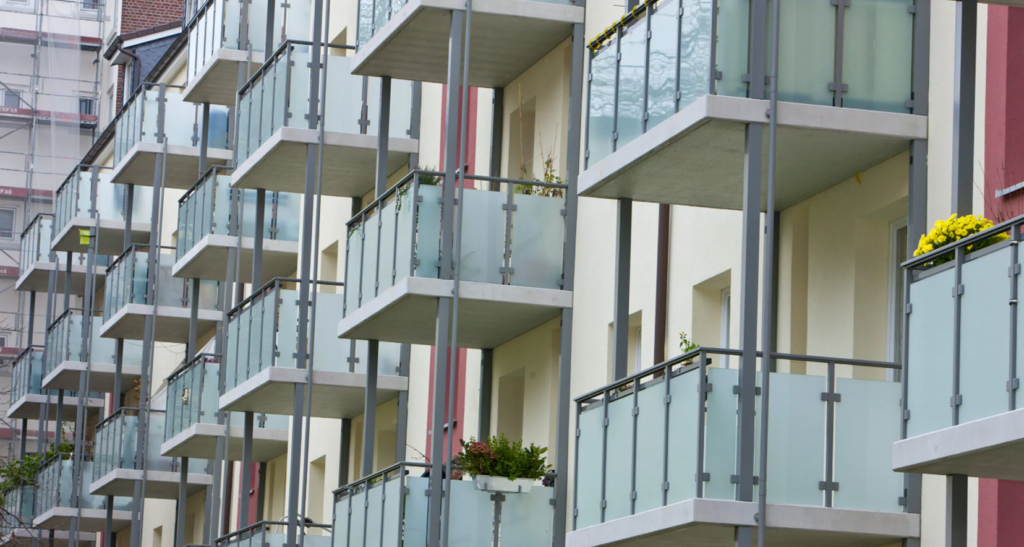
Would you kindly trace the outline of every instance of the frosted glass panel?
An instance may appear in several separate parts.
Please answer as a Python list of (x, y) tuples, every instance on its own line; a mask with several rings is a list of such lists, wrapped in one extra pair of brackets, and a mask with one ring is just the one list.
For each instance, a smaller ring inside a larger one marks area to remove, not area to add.
[(449, 519), (449, 544), (454, 546), (458, 545), (475, 546), (489, 545), (493, 534), (492, 528), (494, 504), (490, 499), (491, 493), (477, 490), (474, 481), (450, 481), (451, 496), (450, 514), (459, 516)]
[(631, 515), (631, 474), (633, 466), (633, 457), (630, 447), (633, 436), (633, 395), (626, 393), (612, 401), (608, 408), (608, 423), (607, 432), (608, 436), (605, 497), (606, 501), (605, 522)]
[(843, 77), (850, 90), (844, 94), (843, 107), (869, 109), (904, 113), (909, 111), (906, 104), (911, 97), (911, 78), (913, 23), (914, 16), (909, 12), (906, 0), (858, 0), (855, 8), (846, 8)]
[[(509, 547), (550, 545), (552, 540), (552, 530), (554, 511), (551, 503), (554, 493), (553, 488), (549, 488), (534, 486), (530, 493), (524, 494), (512, 494), (506, 495), (502, 507), (500, 534), (500, 544)], [(475, 545), (490, 545), (489, 542)]]
[(402, 487), (403, 477), (395, 477), (388, 480), (384, 487), (385, 497), (383, 509), (383, 526), (380, 545), (383, 547), (399, 547), (400, 535), (400, 526), (399, 515), (403, 499), (402, 494)]
[(648, 129), (652, 128), (676, 112), (676, 76), (679, 51), (679, 0), (670, 0), (651, 7), (649, 11), (651, 36), (648, 60), (649, 71), (647, 93), (648, 91)]
[(730, 479), (736, 473), (737, 409), (737, 396), (733, 392), (733, 386), (738, 385), (736, 369), (708, 368), (708, 381), (713, 387), (707, 398), (704, 467), (704, 472), (710, 475), (710, 479), (704, 483), (704, 498), (735, 500), (735, 489)]
[(576, 487), (576, 507), (577, 513), (575, 530), (601, 523), (601, 502), (603, 435), (603, 406), (594, 406), (580, 414), (578, 421), (579, 435), (577, 439), (577, 455), (575, 489)]
[[(650, 376), (648, 386), (638, 393), (638, 411), (636, 441), (636, 495), (635, 512), (638, 513), (661, 506), (664, 480), (665, 450), (665, 419), (666, 415), (665, 394), (665, 381), (651, 381)], [(679, 462), (672, 462), (673, 466)]]
[(375, 215), (366, 217), (363, 226), (363, 252), (361, 278), (360, 284), (352, 285), (360, 290), (361, 305), (367, 303), (376, 296), (376, 284), (379, 254), (383, 251), (378, 243), (380, 229), (378, 224), (379, 216)]
[(670, 384), (671, 400), (669, 404), (668, 471), (668, 504), (674, 503), (696, 497), (697, 448), (698, 420), (697, 411), (699, 372), (695, 371), (671, 379)]
[(441, 204), (437, 201), (441, 195), (441, 186), (420, 185), (418, 189), (419, 196), (423, 198), (419, 203), (417, 209), (418, 213), (416, 229), (417, 233), (415, 247), (416, 256), (419, 261), (416, 270), (416, 277), (433, 278), (438, 278), (439, 257)]
[(410, 267), (413, 249), (413, 207), (411, 203), (412, 193), (411, 187), (407, 187), (398, 191), (396, 202), (397, 210), (397, 230), (395, 261), (395, 283), (409, 276), (411, 272)]
[(367, 496), (367, 492), (363, 491), (353, 495), (351, 499), (350, 529), (349, 536), (349, 545), (356, 546), (364, 545), (365, 531), (366, 502)]
[[(406, 481), (407, 493), (404, 497), (405, 508), (404, 519), (404, 545), (426, 545), (427, 539), (427, 534), (426, 530), (427, 524), (428, 503), (429, 499), (424, 493), (429, 490), (429, 479), (420, 477), (408, 477)], [(410, 472), (415, 473), (415, 468)]]
[(961, 300), (960, 392), (963, 401), (959, 411), (960, 424), (1002, 413), (1007, 410), (1006, 393), (1006, 384), (1010, 377), (1009, 360), (1007, 349), (1010, 333), (1007, 315), (1010, 300), (1011, 278), (1006, 275), (1011, 263), (1011, 252), (1009, 246), (967, 262), (963, 265), (962, 278), (964, 290)]
[[(340, 372), (348, 371), (348, 363), (341, 357), (348, 355), (350, 344), (348, 340), (340, 339), (333, 330), (342, 318), (342, 301), (345, 295), (319, 292), (317, 296), (315, 321), (320, 327), (317, 331), (314, 342), (314, 356), (313, 367), (317, 370), (324, 370)], [(283, 322), (287, 319), (282, 313), (282, 321), (278, 327), (282, 330), (289, 329), (290, 324)], [(286, 360), (294, 366), (294, 359)]]
[(841, 487), (834, 494), (833, 506), (837, 508), (897, 512), (904, 510), (897, 501), (903, 494), (903, 475), (892, 471), (892, 446), (900, 437), (900, 403), (901, 385), (896, 382), (882, 382), (837, 378), (836, 390), (842, 397), (835, 410), (835, 460), (834, 477)]
[(298, 307), (296, 302), (298, 298), (298, 291), (289, 291), (281, 290), (280, 299), (282, 303), (278, 305), (278, 313), (276, 339), (274, 350), (277, 354), (275, 366), (295, 368), (295, 354), (298, 350), (298, 344), (297, 339), (299, 326), (298, 319)]
[(910, 315), (908, 333), (908, 362), (907, 366), (908, 404), (910, 411), (907, 436), (911, 437), (952, 426), (950, 399), (952, 392), (952, 359), (954, 319), (953, 314), (954, 303), (951, 294), (955, 277), (951, 268), (911, 284), (909, 299), (913, 309)]
[(716, 56), (717, 68), (722, 74), (722, 79), (716, 84), (717, 94), (741, 97), (747, 97), (747, 84), (741, 79), (748, 70), (748, 36), (749, 2), (745, 0), (719, 0), (718, 5), (719, 9), (717, 21), (718, 26), (717, 30), (718, 34)]
[(345, 306), (346, 314), (350, 314), (359, 308), (359, 285), (362, 271), (363, 249), (362, 226), (358, 226), (348, 232), (347, 241), (346, 271), (345, 282)]
[(379, 214), (381, 222), (379, 239), (381, 243), (379, 259), (377, 282), (378, 281), (377, 294), (379, 294), (392, 286), (395, 255), (396, 213), (396, 202), (391, 199), (381, 210)]
[(709, 92), (710, 88), (712, 25), (712, 0), (683, 0), (683, 11), (679, 62), (680, 66), (679, 92), (680, 96), (680, 110), (684, 108)]
[(379, 483), (371, 486), (367, 494), (366, 516), (365, 545), (380, 545), (381, 541), (381, 527), (383, 515), (383, 484)]
[(767, 490), (769, 502), (798, 505), (823, 506), (824, 498), (818, 484), (824, 480), (825, 452), (825, 428), (826, 402), (822, 401), (821, 394), (827, 392), (826, 378), (822, 376), (809, 376), (773, 373), (771, 377), (769, 411), (771, 423), (768, 442), (768, 473), (772, 486)]
[(349, 496), (346, 496), (335, 502), (334, 509), (332, 536), (332, 547), (349, 547), (349, 514), (350, 500)]
[(506, 201), (506, 193), (496, 192), (466, 189), (463, 196), (464, 204), (462, 226), (460, 280), (486, 283), (501, 284), (505, 235), (505, 211), (501, 208)]
[(633, 24), (621, 38), (619, 74), (618, 100), (615, 149), (620, 150), (643, 132), (646, 43), (646, 22), (640, 22)]
[(363, 78), (351, 75), (351, 62), (348, 57), (338, 56), (328, 56), (327, 91), (332, 100), (326, 102), (325, 121), (327, 130), (356, 134), (360, 132), (359, 121), (361, 117), (362, 103), (362, 86)]
[(611, 153), (614, 145), (613, 140), (615, 105), (616, 57), (617, 49), (616, 38), (612, 38), (606, 42), (603, 48), (591, 57), (591, 80), (589, 86), (589, 107), (587, 146), (587, 167), (595, 165)]
[(827, 85), (834, 80), (835, 31), (836, 9), (831, 3), (814, 0), (791, 0), (780, 4), (780, 27), (778, 96), (780, 101), (785, 101), (823, 105), (833, 105), (833, 94)]
[(512, 239), (512, 266), (514, 270), (512, 277), (512, 285), (556, 289), (561, 288), (562, 266), (562, 257), (564, 238), (564, 216), (560, 213), (565, 207), (565, 200), (561, 198), (527, 195), (514, 195), (516, 209), (513, 214)]

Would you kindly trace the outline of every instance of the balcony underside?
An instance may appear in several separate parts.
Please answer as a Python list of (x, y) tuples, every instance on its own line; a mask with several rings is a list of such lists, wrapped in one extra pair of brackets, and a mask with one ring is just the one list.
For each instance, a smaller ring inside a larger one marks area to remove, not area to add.
[[(460, 282), (458, 339), (460, 347), (477, 348), (494, 348), (560, 315), (562, 309), (572, 307), (573, 293), (569, 291), (469, 282)], [(338, 326), (338, 336), (344, 338), (430, 345), (435, 343), (438, 299), (453, 295), (454, 281), (408, 277), (355, 310), (349, 310)]]
[[(762, 180), (767, 180), (768, 126), (766, 117), (769, 101), (711, 95), (703, 97), (586, 170), (579, 178), (580, 196), (607, 198), (631, 198), (639, 201), (738, 210), (742, 209), (744, 165), (745, 129), (747, 123), (764, 123)], [(927, 138), (927, 117), (863, 110), (779, 102), (776, 208), (781, 210), (827, 189), (907, 149), (911, 140)], [(761, 209), (765, 209), (767, 185), (763, 183)]]
[[(52, 271), (57, 271), (56, 293), (63, 294), (65, 290), (66, 266), (62, 263), (60, 264), (36, 261), (30, 264), (28, 268), (22, 271), (16, 283), (16, 290), (47, 293), (49, 286), (49, 276)], [(86, 278), (87, 269), (85, 265), (72, 264), (70, 291), (72, 295), (81, 296), (85, 294)], [(103, 286), (106, 272), (106, 267), (94, 266), (96, 288)]]
[[(124, 156), (114, 170), (111, 181), (120, 184), (132, 184), (149, 187), (153, 186), (156, 162), (165, 145), (153, 142), (138, 142)], [(200, 175), (199, 166), (200, 148), (196, 146), (168, 145), (167, 149), (166, 168), (163, 184), (164, 188), (187, 190), (195, 184)], [(225, 165), (232, 161), (233, 155), (231, 150), (208, 148), (207, 166)]]
[(893, 445), (893, 467), (896, 471), (943, 475), (959, 474), (983, 478), (1024, 480), (1024, 466), (1020, 466), (1024, 458), (1024, 408), (899, 441)]
[[(224, 235), (208, 235), (203, 238), (179, 260), (173, 266), (173, 275), (180, 278), (217, 279), (224, 279), (227, 272), (228, 251), (237, 247), (237, 237)], [(297, 270), (297, 259), (299, 248), (298, 242), (264, 239), (263, 244), (262, 267), (261, 276), (264, 280), (279, 277), (287, 277)], [(250, 283), (252, 277), (254, 238), (243, 238), (239, 272), (242, 283)]]
[[(573, 23), (584, 23), (584, 8), (537, 1), (509, 0), (474, 0), (471, 29), (469, 85), (490, 88), (503, 87), (538, 61), (571, 35)], [(452, 10), (465, 10), (465, 2), (458, 0), (411, 0), (357, 52), (353, 60), (353, 74), (372, 76), (390, 76), (401, 79), (439, 83), (447, 83), (449, 27)]]
[[(214, 460), (217, 440), (223, 438), (225, 426), (205, 423), (195, 423), (163, 444), (161, 448), (162, 455), (170, 457), (187, 457)], [(288, 430), (254, 427), (252, 457), (254, 462), (265, 462), (270, 461), (286, 453), (289, 440)], [(230, 430), (231, 436), (227, 456), (230, 461), (242, 461), (243, 426), (232, 426)]]
[[(145, 317), (153, 314), (154, 306), (139, 304), (127, 304), (100, 326), (100, 337), (130, 340), (143, 340), (145, 332)], [(170, 343), (187, 343), (189, 338), (190, 309), (167, 306), (156, 306), (156, 316), (155, 341)], [(221, 312), (215, 310), (201, 309), (198, 312), (198, 333), (201, 335), (213, 329), (223, 316)]]
[[(91, 366), (84, 362), (78, 361), (64, 361), (42, 379), (42, 387), (46, 389), (62, 389), (75, 391), (79, 390), (79, 381), (89, 367), (88, 382), (88, 390), (109, 393), (113, 392), (114, 388), (116, 368), (115, 364), (93, 362)], [(122, 365), (122, 377), (121, 390), (123, 394), (134, 388), (134, 381), (141, 378), (141, 365)]]
[[(134, 469), (116, 469), (101, 477), (94, 480), (89, 488), (89, 493), (93, 495), (132, 497), (134, 492), (135, 484), (142, 481), (143, 471)], [(176, 471), (152, 471), (146, 471), (145, 492), (143, 496), (147, 499), (157, 499), (178, 500), (180, 473)], [(187, 491), (189, 496), (205, 490), (207, 486), (212, 485), (212, 475), (201, 473), (189, 473)]]
[[(57, 420), (57, 413), (58, 395), (29, 394), (21, 397), (8, 408), (7, 414), (8, 418), (21, 419), (38, 419), (41, 410), (49, 399), (49, 410), (47, 414), (47, 420)], [(62, 411), (62, 421), (75, 421), (79, 402), (79, 397), (65, 396)], [(89, 412), (103, 410), (103, 401), (99, 398), (89, 398), (88, 407)]]
[[(68, 530), (72, 523), (72, 518), (78, 516), (78, 509), (67, 507), (55, 507), (45, 512), (33, 520), (33, 524), (38, 528), (50, 530)], [(105, 531), (106, 515), (106, 509), (82, 509), (79, 522), (80, 530), (84, 532), (101, 532)], [(131, 511), (115, 510), (112, 516), (112, 531), (117, 532), (129, 527), (131, 523)]]
[[(756, 528), (757, 503), (706, 499), (693, 499), (571, 532), (567, 536), (567, 547), (593, 547), (607, 545), (617, 545), (633, 547), (689, 546), (696, 547), (731, 547), (735, 545), (735, 527), (746, 526)], [(906, 513), (894, 513), (774, 504), (767, 504), (766, 545), (785, 547), (867, 547), (897, 543), (904, 538), (920, 538), (920, 515)]]
[[(220, 397), (219, 403), (221, 410), (256, 412), (277, 415), (289, 415), (293, 414), (296, 384), (306, 384), (306, 370), (277, 367), (269, 367), (243, 382)], [(366, 374), (326, 371), (314, 371), (311, 407), (311, 416), (332, 419), (352, 418), (363, 414), (365, 404)], [(379, 375), (377, 387), (377, 404), (396, 398), (400, 391), (408, 391), (408, 378), (389, 375)], [(326, 359), (336, 359), (338, 356), (330, 356)]]
[(213, 55), (191, 80), (184, 91), (184, 101), (197, 104), (208, 103), (216, 105), (234, 106), (237, 98), (238, 80), (238, 68), (240, 64), (248, 64), (250, 73), (246, 76), (246, 80), (256, 73), (263, 64), (263, 52), (253, 52), (250, 61), (248, 52), (236, 49), (220, 48)]
[[(27, 528), (19, 528), (0, 539), (0, 546), (24, 546), (31, 545), (34, 539), (42, 539), (39, 545), (45, 545), (49, 547), (50, 543), (48, 531), (40, 535), (40, 531)], [(67, 547), (70, 543), (70, 532), (66, 531), (55, 531), (52, 546), (55, 547)], [(91, 543), (96, 540), (96, 534), (89, 532), (83, 532), (78, 535), (79, 544), (88, 542)]]
[[(261, 189), (300, 194), (304, 193), (307, 152), (307, 145), (317, 143), (318, 131), (306, 128), (282, 127), (277, 131), (242, 163), (234, 172), (232, 178), (232, 188)], [(372, 190), (376, 169), (376, 136), (326, 131), (324, 138), (322, 193), (327, 196), (359, 197)], [(389, 140), (388, 173), (393, 173), (408, 164), (410, 154), (418, 152), (418, 141), (393, 135)]]
[[(88, 246), (80, 243), (79, 228), (86, 228), (95, 229), (96, 225), (95, 219), (79, 217), (73, 217), (61, 230), (54, 239), (51, 247), (54, 251), (88, 253)], [(125, 249), (124, 239), (125, 227), (125, 221), (106, 220), (101, 219), (99, 223), (98, 254), (116, 256), (120, 255)], [(131, 243), (148, 243), (151, 229), (150, 223), (132, 222)]]

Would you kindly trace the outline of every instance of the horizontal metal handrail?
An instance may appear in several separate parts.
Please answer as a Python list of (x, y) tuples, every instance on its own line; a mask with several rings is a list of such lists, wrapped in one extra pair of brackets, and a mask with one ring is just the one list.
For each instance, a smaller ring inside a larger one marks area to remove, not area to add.
[(936, 258), (953, 252), (957, 249), (966, 247), (1007, 231), (1013, 228), (1019, 230), (1021, 226), (1024, 226), (1024, 215), (1022, 215), (998, 224), (986, 230), (965, 238), (961, 239), (938, 248), (930, 252), (902, 263), (900, 267), (907, 268), (915, 268), (930, 262)]
[[(300, 283), (301, 279), (291, 278), (274, 278), (258, 289), (253, 291), (250, 295), (241, 301), (233, 308), (229, 311), (228, 315), (229, 319), (238, 313), (248, 304), (253, 300), (260, 297), (275, 286), (281, 283), (291, 282), (294, 283)], [(341, 282), (321, 280), (313, 282), (317, 285), (336, 286), (343, 287), (345, 283)]]
[[(214, 541), (218, 544), (227, 541), (235, 537), (260, 528), (266, 528), (270, 526), (288, 526), (290, 522), (284, 521), (261, 521), (248, 526), (220, 537)], [(306, 528), (313, 528), (330, 529), (333, 525), (314, 523), (308, 523), (304, 522), (300, 525)]]
[(173, 373), (166, 378), (166, 382), (169, 383), (190, 370), (204, 359), (214, 358), (218, 361), (203, 361), (203, 363), (212, 362), (219, 364), (220, 355), (212, 353), (200, 353), (191, 359), (188, 363), (174, 371)]
[[(281, 43), (278, 47), (272, 54), (267, 56), (265, 61), (247, 81), (238, 89), (237, 94), (240, 98), (250, 88), (253, 83), (261, 78), (267, 70), (277, 62), (277, 59), (288, 47), (296, 45), (314, 46), (313, 42), (289, 39)], [(354, 46), (331, 44), (324, 44), (329, 48), (334, 49), (355, 50)]]
[(414, 467), (425, 469), (429, 469), (431, 465), (427, 463), (419, 462), (398, 462), (381, 470), (361, 478), (337, 489), (332, 492), (335, 498), (348, 492), (353, 490), (357, 490), (360, 485), (371, 482), (378, 477), (383, 477), (401, 468)]
[(154, 245), (146, 243), (132, 243), (116, 258), (115, 258), (107, 268), (106, 271), (108, 273), (122, 262), (127, 256), (136, 252), (136, 249), (146, 249), (139, 252), (149, 253), (151, 248), (156, 248), (158, 253), (160, 249), (167, 249), (172, 251), (176, 251), (175, 247), (163, 245)]
[(73, 312), (77, 312), (84, 316), (85, 312), (84, 308), (71, 307), (65, 310), (53, 320), (47, 328), (47, 332), (54, 329), (65, 317), (73, 314)]
[(108, 169), (112, 171), (113, 167), (86, 164), (77, 164), (72, 171), (57, 188), (54, 193), (55, 196), (61, 193), (65, 188), (74, 178), (76, 174), (78, 174), (84, 170), (99, 169)]
[(32, 230), (37, 223), (41, 221), (41, 218), (46, 217), (53, 219), (54, 215), (51, 213), (37, 213), (33, 219), (29, 223), (26, 227), (21, 234), (20, 238), (24, 239), (27, 234)]
[(185, 191), (182, 197), (178, 199), (179, 206), (184, 204), (199, 188), (215, 171), (221, 170), (232, 171), (235, 167), (223, 165), (213, 165), (205, 171), (191, 187)]
[[(125, 416), (138, 416), (138, 414), (144, 410), (151, 413), (166, 413), (166, 411), (161, 409), (141, 409), (137, 407), (121, 407), (105, 418), (96, 425), (96, 429), (97, 431), (108, 423), (113, 421), (114, 419)], [(135, 414), (131, 414), (131, 412), (135, 412)]]
[(23, 349), (18, 355), (15, 359), (12, 367), (17, 365), (23, 358), (27, 354), (34, 350), (43, 351), (45, 350), (45, 347), (41, 345), (32, 345)]

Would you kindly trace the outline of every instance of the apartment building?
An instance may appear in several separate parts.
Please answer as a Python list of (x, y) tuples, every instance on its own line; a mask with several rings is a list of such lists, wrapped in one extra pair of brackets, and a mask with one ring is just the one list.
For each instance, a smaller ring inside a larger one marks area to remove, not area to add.
[[(46, 320), (14, 360), (8, 420), (40, 424), (36, 437), (20, 434), (19, 453), (55, 448), (31, 481), (14, 485), (5, 495), (5, 542), (112, 546), (363, 545), (491, 546), (706, 545), (1013, 545), (1022, 492), (1016, 482), (1016, 243), (1020, 238), (1012, 85), (1024, 65), (1016, 46), (1024, 8), (924, 0), (789, 4), (730, 0), (665, 0), (619, 5), (607, 0), (293, 0), (288, 3), (186, 0), (183, 5), (158, 3), (140, 19), (140, 4), (105, 7), (117, 31), (103, 36), (98, 137), (53, 189), (53, 208), (24, 227), (18, 290)], [(470, 480), (451, 464), (463, 441), (497, 435), (545, 447), (552, 472), (524, 489), (500, 490)], [(933, 221), (970, 213), (986, 214), (1014, 237), (972, 254), (970, 239), (957, 242), (951, 263), (911, 255)]]

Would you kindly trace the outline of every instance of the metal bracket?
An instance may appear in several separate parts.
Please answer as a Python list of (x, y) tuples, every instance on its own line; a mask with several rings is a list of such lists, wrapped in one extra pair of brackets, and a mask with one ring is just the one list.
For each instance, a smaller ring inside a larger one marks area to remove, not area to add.
[(837, 482), (819, 481), (819, 490), (830, 491), (836, 492), (839, 491), (839, 483)]
[(841, 402), (841, 394), (837, 393), (833, 393), (831, 394), (827, 392), (823, 392), (821, 395), (821, 400), (825, 402), (832, 402), (837, 403)]
[(706, 472), (702, 473), (699, 473), (700, 479), (704, 482), (710, 482), (711, 478), (711, 474)]
[(950, 400), (950, 406), (958, 406), (962, 405), (962, 394), (955, 394), (957, 395), (951, 397)]
[(844, 93), (849, 91), (849, 87), (848, 84), (842, 83), (842, 84), (834, 82), (830, 82), (828, 85), (828, 90), (834, 92), (840, 89)]
[(666, 394), (664, 398), (664, 404), (668, 405), (669, 404), (671, 403), (671, 394)]
[(902, 496), (900, 496), (897, 501), (898, 505), (901, 506), (906, 506), (907, 502), (906, 497)]
[(1013, 391), (1018, 389), (1019, 387), (1019, 378), (1013, 378), (1012, 380), (1008, 380), (1007, 383), (1007, 391)]
[[(509, 210), (510, 208), (509, 204), (503, 202), (502, 206), (502, 210)], [(516, 212), (518, 208), (516, 204), (511, 204), (511, 210)]]
[(632, 416), (636, 417), (637, 416), (639, 415), (639, 407), (634, 407), (632, 410)]
[(905, 409), (904, 411), (904, 415), (903, 417), (905, 421), (910, 419), (910, 411), (909, 409)]
[[(741, 389), (739, 385), (734, 385), (733, 388), (733, 394), (740, 395), (741, 393)], [(755, 386), (755, 396), (760, 396), (761, 394), (761, 387), (759, 386)]]
[(914, 306), (911, 302), (907, 302), (906, 307), (906, 311), (903, 312), (907, 314), (908, 315), (910, 315), (910, 312), (914, 311)]
[(958, 296), (962, 296), (964, 293), (965, 287), (964, 289), (964, 284), (960, 284), (952, 288), (952, 295), (954, 298)]
[(1013, 266), (1008, 269), (1008, 276), (1019, 275), (1021, 272), (1021, 265), (1019, 264), (1014, 264)]
[[(739, 484), (739, 476), (737, 475), (731, 475), (730, 478), (730, 482), (733, 484)], [(751, 478), (753, 478), (753, 483), (755, 486), (759, 485), (759, 476), (755, 475)]]

